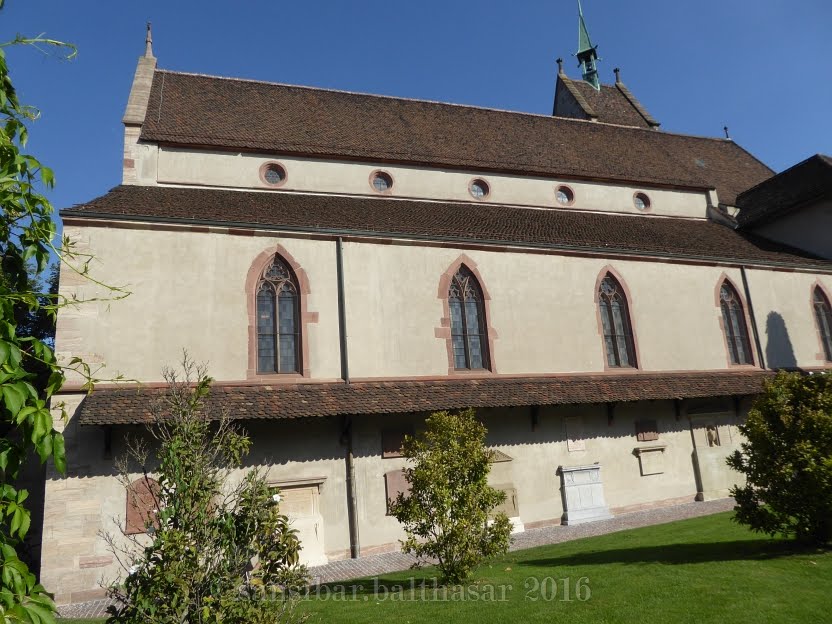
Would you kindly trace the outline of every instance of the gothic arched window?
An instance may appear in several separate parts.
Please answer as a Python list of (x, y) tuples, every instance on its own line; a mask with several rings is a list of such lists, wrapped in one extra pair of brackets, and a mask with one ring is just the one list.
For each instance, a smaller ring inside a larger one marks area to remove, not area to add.
[(280, 256), (275, 255), (272, 263), (265, 268), (258, 283), (256, 299), (257, 321), (257, 373), (299, 373), (301, 369), (300, 354), (299, 291), (296, 278), (293, 272)]
[(462, 264), (451, 280), (448, 297), (449, 303), (454, 364), (455, 369), (489, 369), (488, 341), (484, 308), (484, 299), (481, 287), (472, 272)]
[(720, 304), (725, 334), (731, 363), (739, 365), (754, 364), (752, 357), (743, 304), (735, 288), (726, 280), (720, 288)]
[(609, 272), (601, 282), (598, 293), (599, 299), (599, 308), (604, 339), (608, 367), (637, 367), (632, 329), (626, 296), (620, 283)]
[(825, 294), (819, 286), (814, 289), (813, 303), (819, 332), (824, 351), (824, 356), (827, 361), (832, 361), (832, 308), (828, 299)]

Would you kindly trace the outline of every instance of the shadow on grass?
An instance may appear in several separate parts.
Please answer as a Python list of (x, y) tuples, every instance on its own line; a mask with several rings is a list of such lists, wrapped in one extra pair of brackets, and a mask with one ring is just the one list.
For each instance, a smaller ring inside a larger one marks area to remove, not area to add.
[(588, 565), (656, 563), (672, 565), (711, 562), (750, 560), (767, 560), (797, 554), (811, 554), (823, 551), (793, 542), (778, 540), (759, 539), (753, 540), (706, 543), (686, 543), (592, 551), (566, 556), (541, 559), (519, 560), (520, 565), (541, 567), (556, 566), (583, 566)]

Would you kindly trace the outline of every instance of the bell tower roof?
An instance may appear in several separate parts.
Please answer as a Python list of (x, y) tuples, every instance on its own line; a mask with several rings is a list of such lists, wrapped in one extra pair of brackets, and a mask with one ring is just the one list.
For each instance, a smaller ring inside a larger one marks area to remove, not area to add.
[(579, 20), (579, 30), (578, 49), (577, 54), (584, 52), (595, 49), (593, 48), (583, 14), (580, 0), (578, 0)]
[(581, 2), (578, 0), (579, 29), (578, 48), (576, 55), (582, 71), (582, 79), (600, 92), (600, 82), (596, 63), (599, 58), (597, 52), (597, 46), (593, 46), (590, 37), (583, 14)]

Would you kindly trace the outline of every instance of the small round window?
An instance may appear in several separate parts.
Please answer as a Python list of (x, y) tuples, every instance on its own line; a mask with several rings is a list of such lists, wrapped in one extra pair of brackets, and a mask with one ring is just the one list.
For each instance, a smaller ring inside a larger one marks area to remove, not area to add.
[(485, 180), (479, 179), (475, 179), (470, 183), (469, 187), (469, 191), (471, 195), (475, 198), (479, 199), (483, 199), (489, 195), (490, 189), (488, 184)]
[(574, 200), (574, 193), (570, 187), (566, 186), (559, 186), (556, 190), (556, 198), (559, 204), (566, 206), (571, 205)]
[(648, 196), (644, 193), (639, 192), (634, 195), (634, 204), (637, 209), (643, 211), (649, 210), (651, 206), (651, 202)]
[(281, 186), (286, 180), (287, 176), (285, 168), (280, 164), (272, 161), (271, 163), (267, 163), (262, 167), (260, 172), (262, 181), (268, 185), (273, 186)]
[(393, 180), (391, 175), (383, 171), (378, 171), (371, 174), (370, 182), (375, 191), (381, 193), (387, 193), (393, 188)]

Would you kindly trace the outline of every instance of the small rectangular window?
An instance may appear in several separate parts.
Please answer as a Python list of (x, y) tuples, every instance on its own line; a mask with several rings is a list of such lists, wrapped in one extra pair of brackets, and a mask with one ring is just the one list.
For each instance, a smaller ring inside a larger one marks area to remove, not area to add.
[(414, 432), (413, 427), (403, 427), (405, 428), (382, 430), (382, 458), (389, 458), (402, 457), (402, 446), (405, 436), (413, 436)]
[(636, 423), (636, 432), (637, 440), (641, 442), (654, 441), (659, 439), (657, 424), (656, 420), (642, 420), (637, 422)]

